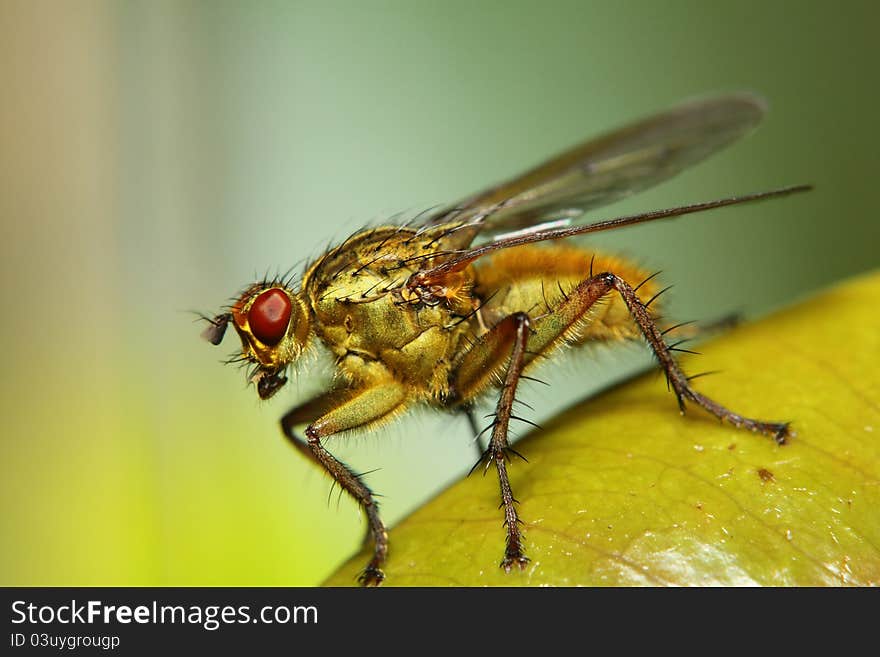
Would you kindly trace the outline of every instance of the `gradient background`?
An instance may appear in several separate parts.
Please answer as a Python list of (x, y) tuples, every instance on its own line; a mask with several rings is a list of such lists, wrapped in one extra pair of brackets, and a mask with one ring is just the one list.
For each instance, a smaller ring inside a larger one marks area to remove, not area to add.
[[(357, 547), (364, 526), (353, 503), (328, 497), (330, 482), (286, 446), (276, 424), (283, 410), (319, 387), (327, 370), (308, 372), (270, 403), (260, 404), (240, 373), (217, 362), (236, 347), (233, 334), (220, 350), (200, 341), (189, 310), (214, 311), (256, 274), (300, 262), (369, 221), (454, 199), (515, 173), (588, 136), (696, 94), (752, 88), (768, 96), (772, 110), (758, 134), (674, 181), (596, 214), (600, 217), (801, 182), (818, 184), (810, 195), (602, 235), (594, 241), (661, 269), (676, 287), (669, 303), (680, 318), (712, 318), (737, 309), (756, 317), (822, 286), (877, 266), (878, 85), (877, 4), (872, 2), (366, 2), (2, 2), (0, 6), (0, 208), (5, 309), (0, 474), (0, 585), (317, 584)], [(475, 459), (463, 420), (417, 413), (378, 434), (334, 440), (330, 447), (359, 470), (382, 468), (367, 479), (385, 498), (386, 519), (392, 523), (440, 487), (463, 474)], [(650, 360), (640, 348), (576, 358), (541, 374), (554, 388), (527, 393), (539, 419)]]

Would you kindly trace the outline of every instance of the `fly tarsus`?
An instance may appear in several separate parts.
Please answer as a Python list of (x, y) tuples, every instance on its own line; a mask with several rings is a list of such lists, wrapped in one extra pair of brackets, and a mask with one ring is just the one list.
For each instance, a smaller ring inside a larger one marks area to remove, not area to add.
[(385, 577), (384, 572), (379, 568), (371, 564), (359, 573), (357, 580), (363, 587), (373, 587), (381, 585)]
[(790, 422), (775, 422), (756, 420), (742, 416), (727, 409), (711, 399), (695, 391), (689, 385), (676, 391), (679, 397), (694, 402), (723, 421), (726, 421), (735, 427), (761, 433), (770, 437), (779, 445), (784, 445), (792, 434)]
[(530, 559), (521, 552), (521, 549), (518, 545), (514, 550), (508, 549), (503, 560), (501, 561), (500, 566), (504, 571), (509, 573), (513, 568), (513, 566), (518, 566), (520, 570), (525, 569), (530, 561)]

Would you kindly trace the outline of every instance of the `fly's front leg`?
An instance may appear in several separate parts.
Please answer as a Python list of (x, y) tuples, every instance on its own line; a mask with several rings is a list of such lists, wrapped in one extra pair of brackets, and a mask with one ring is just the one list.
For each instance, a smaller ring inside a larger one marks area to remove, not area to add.
[[(374, 543), (373, 556), (358, 579), (365, 585), (380, 585), (384, 577), (381, 567), (387, 555), (388, 547), (387, 531), (379, 515), (378, 504), (372, 491), (349, 467), (330, 453), (321, 442), (323, 438), (354, 428), (366, 428), (400, 409), (406, 401), (405, 390), (398, 383), (386, 383), (362, 390), (340, 390), (332, 391), (292, 410), (283, 417), (281, 423), (284, 434), (297, 449), (322, 466), (344, 490), (359, 503), (367, 518), (369, 531)], [(295, 426), (308, 421), (304, 440), (294, 433)]]
[(613, 273), (605, 272), (590, 278), (579, 284), (562, 305), (562, 309), (570, 313), (579, 309), (581, 315), (601, 297), (614, 289), (619, 293), (633, 318), (657, 357), (677, 398), (680, 410), (684, 413), (686, 400), (697, 404), (721, 420), (726, 421), (738, 427), (765, 434), (771, 437), (779, 444), (784, 444), (789, 434), (789, 424), (751, 419), (735, 413), (693, 389), (688, 379), (672, 355), (670, 347), (666, 345), (661, 333), (647, 308), (627, 282)]
[(526, 313), (516, 313), (507, 317), (481, 338), (466, 354), (457, 368), (453, 388), (456, 395), (469, 398), (490, 381), (493, 376), (498, 376), (500, 367), (507, 361), (506, 371), (496, 408), (489, 445), (478, 464), (485, 458), (489, 463), (494, 462), (498, 473), (507, 534), (505, 555), (500, 565), (509, 572), (514, 564), (522, 568), (529, 562), (524, 553), (521, 524), (506, 467), (511, 451), (508, 440), (508, 432), (517, 387), (525, 362), (526, 346), (528, 342), (530, 321)]

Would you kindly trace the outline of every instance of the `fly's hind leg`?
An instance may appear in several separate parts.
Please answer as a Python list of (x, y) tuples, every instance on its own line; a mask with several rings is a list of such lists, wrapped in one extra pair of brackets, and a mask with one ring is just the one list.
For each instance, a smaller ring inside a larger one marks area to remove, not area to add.
[(620, 294), (628, 310), (656, 356), (677, 398), (680, 410), (684, 413), (686, 400), (695, 403), (720, 419), (740, 428), (744, 428), (770, 436), (779, 444), (784, 444), (789, 434), (789, 424), (784, 422), (772, 422), (753, 419), (739, 415), (693, 389), (688, 379), (672, 355), (672, 350), (665, 342), (660, 331), (645, 304), (641, 301), (632, 287), (620, 277), (610, 272), (605, 272), (584, 280), (571, 292), (566, 300), (554, 314), (582, 316), (596, 301), (613, 290)]
[(615, 274), (606, 272), (587, 278), (563, 296), (563, 300), (550, 311), (533, 320), (521, 312), (509, 315), (467, 348), (456, 360), (450, 387), (450, 404), (465, 405), (503, 377), (489, 444), (482, 458), (495, 463), (499, 478), (507, 532), (507, 546), (501, 566), (509, 571), (513, 564), (523, 567), (528, 561), (523, 552), (523, 536), (506, 466), (512, 452), (507, 437), (517, 385), (526, 366), (570, 338), (576, 337), (584, 323), (590, 321), (588, 313), (598, 300), (615, 290), (620, 294), (630, 314), (653, 350), (666, 374), (683, 411), (686, 400), (696, 403), (717, 417), (737, 426), (768, 434), (782, 445), (788, 435), (788, 424), (750, 419), (735, 413), (695, 391), (672, 355), (671, 348), (665, 344), (661, 332), (646, 306), (627, 282)]
[[(368, 531), (373, 540), (374, 546), (373, 556), (359, 577), (361, 583), (368, 586), (381, 584), (384, 577), (381, 567), (386, 557), (388, 549), (387, 531), (379, 515), (378, 504), (374, 494), (355, 472), (329, 452), (322, 443), (322, 439), (350, 429), (368, 427), (400, 409), (405, 404), (406, 396), (404, 389), (396, 383), (388, 383), (361, 390), (333, 390), (289, 411), (281, 420), (282, 429), (285, 435), (299, 451), (324, 468), (342, 488), (357, 501), (365, 513), (368, 523)], [(306, 441), (294, 433), (294, 427), (310, 421), (305, 431)]]

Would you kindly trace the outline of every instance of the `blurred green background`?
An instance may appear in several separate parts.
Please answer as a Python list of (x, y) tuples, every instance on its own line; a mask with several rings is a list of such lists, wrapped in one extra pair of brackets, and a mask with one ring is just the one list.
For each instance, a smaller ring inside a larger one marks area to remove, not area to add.
[[(735, 309), (757, 317), (823, 286), (877, 266), (878, 85), (876, 81), (878, 4), (870, 2), (405, 2), (5, 2), (0, 3), (0, 213), (4, 229), (1, 266), (5, 301), (0, 529), (0, 585), (317, 584), (357, 547), (365, 526), (353, 503), (328, 496), (331, 483), (284, 443), (276, 422), (285, 409), (321, 386), (328, 370), (307, 372), (269, 403), (259, 403), (241, 373), (217, 363), (236, 348), (234, 335), (219, 350), (201, 341), (189, 310), (214, 311), (256, 275), (300, 262), (370, 221), (452, 200), (513, 174), (588, 136), (697, 94), (749, 88), (767, 95), (772, 110), (758, 133), (672, 182), (597, 213), (599, 217), (807, 181), (818, 187), (809, 195), (601, 235), (593, 242), (635, 257), (677, 285), (668, 302), (676, 317), (712, 319)], [(464, 420), (417, 413), (376, 434), (336, 438), (329, 447), (359, 470), (382, 468), (367, 479), (381, 494), (391, 523), (469, 468), (475, 458)], [(643, 349), (579, 355), (541, 373), (553, 388), (526, 390), (537, 421), (651, 360)]]

